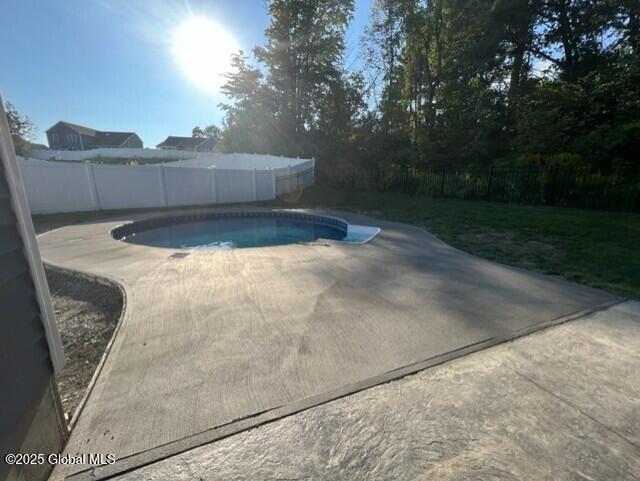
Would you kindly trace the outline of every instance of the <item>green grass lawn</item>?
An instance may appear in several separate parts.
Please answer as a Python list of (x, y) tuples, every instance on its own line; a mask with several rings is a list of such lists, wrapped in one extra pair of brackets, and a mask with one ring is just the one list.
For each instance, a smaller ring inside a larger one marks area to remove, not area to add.
[[(632, 298), (640, 299), (640, 214), (611, 212), (551, 207), (537, 207), (490, 202), (437, 199), (403, 194), (331, 189), (315, 187), (305, 191), (301, 196), (288, 201), (282, 200), (258, 204), (285, 207), (305, 207), (330, 208), (356, 212), (384, 219), (415, 224), (425, 228), (449, 244), (476, 255), (502, 263), (563, 277), (570, 280)], [(62, 214), (33, 217), (38, 231), (71, 223), (89, 221), (121, 214), (126, 211)]]
[(316, 187), (306, 191), (300, 198), (289, 202), (281, 201), (277, 204), (292, 207), (326, 207), (361, 213), (375, 217), (420, 225), (451, 245), (476, 255), (502, 263), (563, 277), (570, 280), (632, 298), (640, 298), (640, 214), (620, 213), (567, 208), (526, 206), (491, 202), (438, 199), (402, 194), (339, 190)]

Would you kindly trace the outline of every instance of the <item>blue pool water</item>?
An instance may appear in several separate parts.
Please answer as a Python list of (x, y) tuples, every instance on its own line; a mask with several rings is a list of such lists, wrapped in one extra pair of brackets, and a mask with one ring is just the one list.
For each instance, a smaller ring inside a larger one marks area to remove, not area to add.
[(362, 235), (348, 236), (345, 228), (336, 225), (308, 220), (284, 217), (230, 217), (209, 219), (158, 226), (123, 236), (121, 239), (131, 243), (171, 248), (240, 248), (270, 246), (314, 241), (318, 239), (325, 239), (348, 242), (362, 242)]

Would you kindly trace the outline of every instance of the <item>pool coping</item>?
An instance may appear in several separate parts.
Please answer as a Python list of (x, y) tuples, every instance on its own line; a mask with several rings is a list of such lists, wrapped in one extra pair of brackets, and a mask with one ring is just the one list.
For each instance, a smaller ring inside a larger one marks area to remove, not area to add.
[[(116, 241), (125, 242), (128, 236), (165, 226), (229, 218), (267, 218), (280, 217), (322, 224), (345, 231), (347, 237), (351, 234), (364, 237), (360, 240), (353, 241), (318, 238), (318, 240), (360, 245), (368, 243), (380, 233), (382, 229), (376, 226), (369, 226), (352, 224), (345, 219), (333, 215), (319, 214), (312, 211), (302, 211), (295, 209), (275, 209), (267, 210), (248, 209), (233, 211), (214, 211), (177, 215), (163, 215), (126, 222), (112, 228), (109, 233)], [(177, 247), (149, 246), (154, 247), (175, 249)], [(194, 247), (186, 247), (190, 249)]]

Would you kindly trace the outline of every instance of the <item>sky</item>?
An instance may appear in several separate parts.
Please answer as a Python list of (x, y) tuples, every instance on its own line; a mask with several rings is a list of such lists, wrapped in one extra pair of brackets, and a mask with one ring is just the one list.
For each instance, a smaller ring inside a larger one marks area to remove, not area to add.
[[(146, 147), (153, 147), (170, 135), (190, 135), (194, 126), (221, 125), (222, 113), (217, 105), (225, 98), (218, 92), (220, 81), (205, 85), (202, 78), (221, 68), (222, 60), (206, 60), (226, 58), (230, 49), (240, 48), (247, 52), (264, 42), (264, 31), (269, 21), (264, 0), (161, 1), (157, 0), (1, 0), (0, 15), (4, 20), (0, 35), (0, 95), (33, 121), (36, 128), (33, 141), (46, 144), (46, 130), (60, 119), (101, 130), (134, 131), (141, 137)], [(357, 67), (360, 36), (368, 21), (373, 0), (356, 0), (356, 13), (347, 33), (346, 65)]]

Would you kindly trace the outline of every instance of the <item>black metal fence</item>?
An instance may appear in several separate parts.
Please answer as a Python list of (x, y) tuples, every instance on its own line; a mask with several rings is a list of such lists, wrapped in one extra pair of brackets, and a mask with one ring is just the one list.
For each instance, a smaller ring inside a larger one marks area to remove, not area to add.
[(276, 195), (279, 196), (287, 193), (299, 191), (314, 184), (314, 168), (312, 167), (306, 170), (288, 175), (276, 177)]
[(454, 169), (418, 169), (386, 165), (365, 173), (345, 172), (342, 176), (342, 183), (348, 183), (351, 187), (372, 188), (378, 190), (410, 193), (445, 198), (486, 200), (537, 205), (565, 206), (596, 209), (640, 211), (640, 169), (636, 166), (625, 166), (604, 172), (582, 167), (489, 167)]

